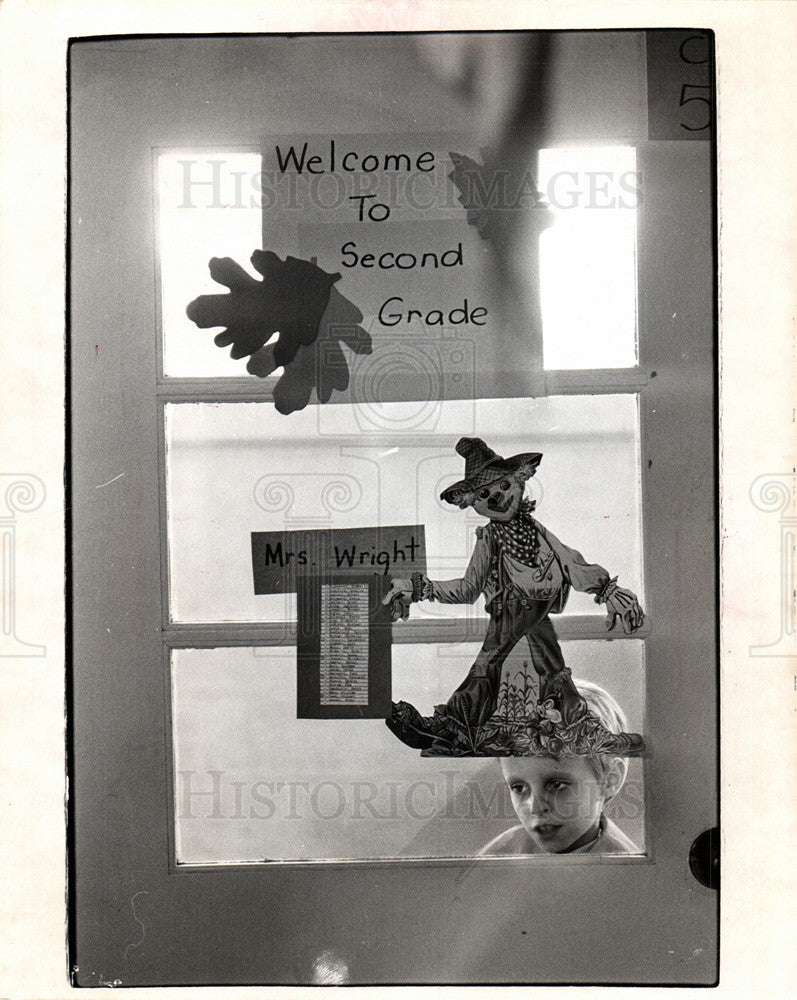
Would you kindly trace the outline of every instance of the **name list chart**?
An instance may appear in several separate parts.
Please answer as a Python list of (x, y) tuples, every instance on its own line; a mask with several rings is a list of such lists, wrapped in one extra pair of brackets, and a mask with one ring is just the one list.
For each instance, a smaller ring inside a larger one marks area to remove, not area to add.
[(351, 584), (337, 583), (321, 585), (320, 632), (320, 701), (322, 705), (367, 705), (369, 698), (369, 588), (367, 584)]

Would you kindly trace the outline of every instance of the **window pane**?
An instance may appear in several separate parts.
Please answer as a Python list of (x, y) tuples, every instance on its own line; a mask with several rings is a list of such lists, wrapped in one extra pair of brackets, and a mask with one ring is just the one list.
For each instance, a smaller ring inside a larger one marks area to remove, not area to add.
[[(440, 500), (440, 491), (463, 476), (464, 463), (453, 447), (460, 435), (479, 436), (504, 457), (524, 451), (541, 451), (545, 455), (536, 476), (527, 483), (527, 495), (537, 501), (536, 518), (564, 542), (605, 567), (642, 598), (642, 578), (637, 406), (635, 396), (603, 396), (388, 404), (365, 416), (353, 406), (313, 407), (283, 418), (267, 403), (175, 403), (166, 405), (166, 467), (171, 616), (177, 622), (270, 622), (295, 620), (294, 594), (254, 595), (250, 533), (373, 527), (383, 525), (424, 525), (429, 576), (443, 580), (462, 576), (471, 555), (476, 527), (485, 522), (470, 508), (464, 511)], [(484, 615), (482, 599), (474, 605), (419, 604), (412, 608), (413, 619)], [(572, 592), (567, 613), (600, 614), (590, 595)], [(401, 574), (401, 561), (377, 567), (387, 576)]]
[[(517, 823), (497, 761), (483, 758), (425, 759), (396, 740), (381, 720), (297, 720), (295, 648), (178, 649), (172, 655), (173, 730), (177, 861), (186, 864), (288, 860), (472, 856), (495, 836)], [(632, 729), (642, 730), (643, 659), (642, 642), (597, 642), (566, 643), (565, 654), (577, 675), (599, 683), (620, 699)], [(393, 648), (393, 687), (395, 698), (414, 697), (421, 706), (448, 695), (466, 673), (479, 645), (456, 646), (412, 645)], [(644, 849), (644, 805), (642, 761), (632, 759), (624, 787), (605, 812), (640, 848)], [(516, 653), (506, 666), (520, 664)]]
[(637, 304), (636, 281), (636, 207), (640, 195), (634, 147), (578, 147), (545, 149), (539, 153), (539, 182), (541, 191), (553, 210), (555, 222), (541, 237), (540, 270), (543, 329), (544, 363), (545, 369), (578, 369), (634, 366), (637, 360), (636, 335)]
[[(483, 236), (468, 205), (490, 204), (501, 195), (495, 177), (482, 177), (471, 142), (442, 128), (433, 134), (407, 134), (398, 139), (394, 133), (338, 136), (270, 137), (261, 152), (172, 150), (158, 155), (158, 220), (164, 374), (175, 377), (234, 376), (251, 379), (253, 388), (265, 386), (258, 376), (283, 374), (267, 346), (288, 345), (288, 380), (302, 385), (313, 399), (419, 399), (539, 392), (542, 386), (536, 255), (510, 293), (505, 278), (507, 254), (521, 262), (529, 256), (523, 249), (495, 246)], [(230, 358), (231, 344), (217, 347), (213, 337), (225, 328), (234, 329), (238, 360)], [(237, 265), (258, 282), (253, 295), (236, 287)], [(260, 259), (265, 274), (256, 273), (249, 258), (256, 249), (277, 256)], [(236, 264), (216, 265), (214, 282), (207, 267), (211, 258), (228, 258)], [(194, 303), (194, 323), (185, 312)], [(460, 154), (470, 167), (456, 166)], [(290, 352), (300, 335), (300, 352)]]
[(226, 290), (211, 279), (207, 264), (212, 257), (230, 256), (254, 277), (259, 277), (249, 262), (250, 255), (262, 244), (262, 215), (259, 188), (262, 161), (259, 152), (203, 152), (182, 151), (162, 153), (158, 158), (158, 208), (161, 297), (161, 317), (164, 374), (168, 376), (238, 376), (246, 374), (244, 363), (233, 360), (213, 343), (213, 334), (220, 331), (199, 330), (186, 316), (186, 307), (197, 295), (222, 293)]

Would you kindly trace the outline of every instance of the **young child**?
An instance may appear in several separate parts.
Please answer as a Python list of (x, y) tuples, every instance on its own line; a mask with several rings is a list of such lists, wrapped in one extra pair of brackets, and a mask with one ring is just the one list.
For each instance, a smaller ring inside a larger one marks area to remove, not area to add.
[(531, 516), (535, 504), (523, 498), (526, 481), (534, 475), (543, 455), (536, 453), (523, 453), (504, 459), (478, 438), (461, 438), (455, 449), (465, 460), (465, 477), (444, 490), (440, 498), (460, 508), (471, 506), (490, 522), (476, 531), (476, 545), (463, 578), (435, 582), (417, 572), (411, 579), (394, 579), (383, 603), (390, 604), (393, 621), (408, 617), (410, 603), (423, 600), (447, 603), (472, 603), (483, 593), (490, 621), (483, 646), (467, 676), (444, 706), (438, 706), (432, 718), (424, 718), (407, 702), (396, 703), (388, 725), (394, 733), (411, 747), (444, 749), (453, 739), (451, 719), (478, 731), (495, 711), (502, 665), (519, 640), (526, 637), (532, 664), (539, 678), (539, 704), (551, 701), (566, 723), (574, 723), (585, 714), (585, 706), (574, 687), (548, 614), (563, 611), (571, 588), (593, 594), (595, 602), (607, 605), (607, 628), (613, 628), (618, 618), (627, 634), (641, 627), (645, 616), (634, 594), (621, 588), (602, 565), (588, 564), (581, 554), (563, 543)]
[[(519, 855), (552, 853), (637, 854), (642, 852), (604, 813), (605, 805), (622, 789), (627, 773), (627, 761), (619, 756), (599, 755), (554, 758), (546, 756), (508, 757), (501, 759), (501, 766), (520, 825), (514, 826), (491, 841), (480, 851), (479, 855)], [(576, 687), (590, 709), (608, 730), (617, 733), (625, 730), (626, 722), (620, 706), (604, 689), (584, 681), (576, 681)]]

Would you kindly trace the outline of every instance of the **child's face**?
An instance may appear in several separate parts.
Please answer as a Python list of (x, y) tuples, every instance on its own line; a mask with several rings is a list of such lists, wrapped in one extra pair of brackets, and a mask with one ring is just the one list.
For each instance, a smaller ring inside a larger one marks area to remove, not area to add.
[(549, 757), (513, 757), (500, 759), (505, 779), (510, 790), (513, 808), (526, 831), (542, 852), (555, 853), (565, 851), (595, 826), (599, 821), (607, 795), (605, 780), (599, 778), (588, 760), (583, 758), (556, 759)]
[(504, 476), (478, 489), (472, 504), (477, 513), (496, 521), (509, 521), (517, 512), (524, 490), (524, 483), (509, 476)]

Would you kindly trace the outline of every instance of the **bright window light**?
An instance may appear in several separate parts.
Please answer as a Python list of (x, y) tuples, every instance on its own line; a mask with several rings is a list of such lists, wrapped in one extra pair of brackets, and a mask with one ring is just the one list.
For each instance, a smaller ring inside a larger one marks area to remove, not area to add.
[(246, 360), (234, 361), (214, 344), (213, 337), (220, 329), (200, 330), (186, 315), (186, 306), (200, 294), (224, 294), (226, 290), (209, 276), (208, 263), (212, 257), (231, 257), (254, 277), (260, 278), (249, 262), (252, 252), (262, 245), (262, 212), (260, 192), (261, 156), (256, 152), (196, 152), (181, 150), (161, 154), (158, 161), (158, 220), (164, 372), (168, 376), (246, 376)]
[(553, 210), (554, 224), (541, 236), (540, 253), (541, 304), (543, 321), (544, 365), (546, 369), (580, 369), (630, 367), (637, 363), (636, 209), (640, 199), (640, 184), (634, 147), (565, 147), (540, 150), (538, 183), (542, 194)]

